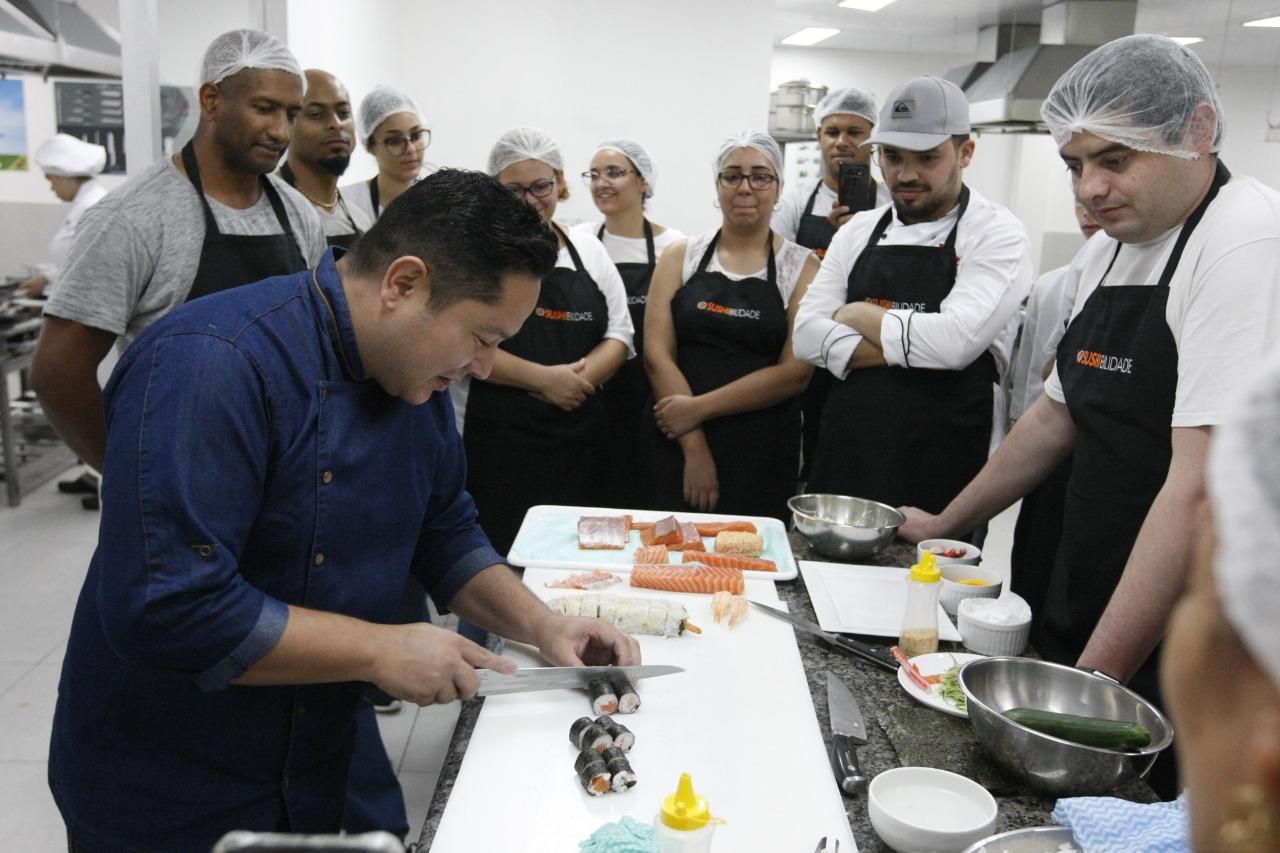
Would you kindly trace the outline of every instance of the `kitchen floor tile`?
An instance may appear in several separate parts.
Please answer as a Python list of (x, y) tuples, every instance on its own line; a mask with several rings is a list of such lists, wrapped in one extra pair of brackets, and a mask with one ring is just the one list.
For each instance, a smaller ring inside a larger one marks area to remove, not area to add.
[(0, 698), (4, 695), (9, 689), (31, 670), (33, 664), (23, 663), (0, 662)]
[(400, 785), (405, 799), (409, 830), (408, 842), (415, 843), (419, 838), (438, 779), (439, 773), (417, 773), (407, 772), (399, 774)]
[(438, 775), (454, 731), (461, 706), (457, 701), (446, 705), (427, 706), (420, 709), (411, 734), (401, 767), (401, 773), (429, 773)]
[(39, 664), (33, 667), (0, 697), (0, 761), (47, 761), (52, 720), (61, 668), (61, 664)]
[(393, 714), (375, 714), (381, 736), (394, 772), (399, 772), (419, 708), (411, 702), (402, 702), (400, 711)]
[(65, 853), (67, 847), (65, 826), (52, 798), (47, 781), (47, 763), (43, 761), (0, 761), (0, 803), (4, 804), (0, 811), (0, 838), (3, 849), (28, 853)]

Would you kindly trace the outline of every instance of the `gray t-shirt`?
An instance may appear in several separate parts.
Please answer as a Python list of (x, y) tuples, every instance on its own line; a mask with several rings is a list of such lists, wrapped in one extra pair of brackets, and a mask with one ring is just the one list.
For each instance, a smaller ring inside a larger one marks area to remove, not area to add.
[[(86, 212), (78, 224), (65, 269), (45, 308), (45, 313), (116, 334), (121, 352), (148, 326), (184, 302), (196, 275), (206, 226), (200, 202), (192, 185), (167, 156), (107, 195)], [(272, 174), (268, 177), (280, 195), (302, 255), (311, 266), (317, 264), (326, 248), (321, 222), (313, 207), (303, 196)], [(208, 199), (220, 233), (250, 236), (284, 233), (264, 192), (255, 205), (242, 211)]]

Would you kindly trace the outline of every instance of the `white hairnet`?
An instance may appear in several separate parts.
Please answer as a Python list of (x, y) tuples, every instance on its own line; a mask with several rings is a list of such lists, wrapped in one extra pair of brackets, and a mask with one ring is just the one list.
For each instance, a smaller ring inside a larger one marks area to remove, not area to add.
[(357, 130), (361, 143), (367, 145), (379, 125), (390, 116), (402, 112), (415, 114), (426, 128), (426, 123), (416, 105), (408, 95), (390, 86), (378, 85), (361, 99), (358, 109)]
[(656, 184), (657, 172), (652, 160), (645, 149), (638, 143), (630, 140), (622, 139), (611, 139), (599, 143), (594, 154), (603, 149), (613, 150), (627, 157), (645, 182), (644, 198), (652, 198)]
[(292, 53), (284, 43), (269, 33), (251, 29), (238, 29), (223, 34), (215, 38), (206, 49), (202, 62), (199, 84), (210, 83), (216, 84), (246, 68), (284, 71), (295, 74), (301, 81), (305, 90), (306, 83), (302, 68)]
[(722, 170), (725, 160), (736, 150), (747, 147), (753, 148), (764, 154), (771, 162), (774, 167), (776, 175), (780, 178), (783, 170), (783, 159), (781, 150), (774, 138), (765, 132), (746, 130), (737, 133), (729, 137), (721, 144), (714, 163), (714, 169), (717, 177)]
[(488, 164), (488, 173), (495, 177), (507, 167), (522, 160), (540, 160), (558, 171), (564, 171), (564, 161), (558, 146), (548, 133), (537, 128), (525, 126), (515, 128), (503, 134), (494, 145), (490, 152)]
[(35, 162), (42, 171), (50, 175), (69, 177), (82, 177), (100, 174), (106, 166), (107, 152), (103, 146), (83, 141), (76, 137), (60, 132), (40, 145), (35, 153)]
[(1229, 410), (1226, 421), (1214, 430), (1207, 471), (1207, 483), (1216, 522), (1218, 539), (1214, 570), (1224, 611), (1249, 652), (1276, 685), (1280, 683), (1280, 585), (1275, 582), (1275, 531), (1280, 525), (1280, 359), (1274, 353), (1259, 371), (1247, 382)]
[(845, 88), (831, 91), (815, 106), (813, 117), (815, 125), (820, 125), (826, 117), (836, 114), (856, 115), (865, 118), (872, 126), (876, 125), (878, 112), (874, 97), (855, 88)]
[[(1134, 149), (1189, 159), (1196, 158), (1195, 148), (1206, 139), (1212, 139), (1211, 151), (1219, 151), (1225, 123), (1215, 85), (1203, 63), (1192, 51), (1164, 36), (1135, 35), (1117, 39), (1090, 52), (1059, 79), (1042, 105), (1041, 114), (1059, 147), (1068, 141), (1073, 133), (1087, 132)], [(1201, 103), (1212, 106), (1217, 123), (1193, 120), (1194, 109)]]

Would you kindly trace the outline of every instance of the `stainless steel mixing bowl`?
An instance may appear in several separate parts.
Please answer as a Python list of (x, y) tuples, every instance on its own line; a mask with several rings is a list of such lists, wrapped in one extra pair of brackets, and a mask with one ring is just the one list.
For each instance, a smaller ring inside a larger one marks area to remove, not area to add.
[(866, 499), (830, 494), (801, 494), (788, 499), (788, 506), (792, 510), (795, 529), (800, 532), (816, 555), (828, 559), (847, 561), (868, 557), (878, 552), (893, 539), (906, 517), (893, 507)]
[[(969, 662), (960, 669), (958, 681), (967, 698), (968, 718), (981, 746), (1000, 765), (1018, 779), (1055, 796), (1103, 794), (1145, 776), (1158, 754), (1173, 742), (1173, 730), (1167, 718), (1150, 702), (1127, 688), (1100, 675), (1046, 661), (1015, 657), (992, 657)], [(1032, 730), (1005, 718), (1001, 712), (1018, 707), (1141, 723), (1150, 731), (1152, 744), (1136, 752), (1124, 752), (1081, 745)]]
[(1073, 833), (1069, 828), (1061, 826), (1043, 826), (1009, 831), (988, 837), (965, 849), (964, 853), (1054, 853), (1064, 844), (1071, 844), (1077, 850), (1081, 849), (1074, 843)]

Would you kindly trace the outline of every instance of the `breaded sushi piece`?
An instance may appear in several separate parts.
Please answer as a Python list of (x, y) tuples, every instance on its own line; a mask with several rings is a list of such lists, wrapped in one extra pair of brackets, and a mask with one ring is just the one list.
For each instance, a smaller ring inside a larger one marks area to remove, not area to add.
[(717, 533), (715, 537), (714, 552), (718, 554), (727, 554), (755, 558), (760, 557), (764, 549), (764, 540), (761, 534), (727, 530)]

